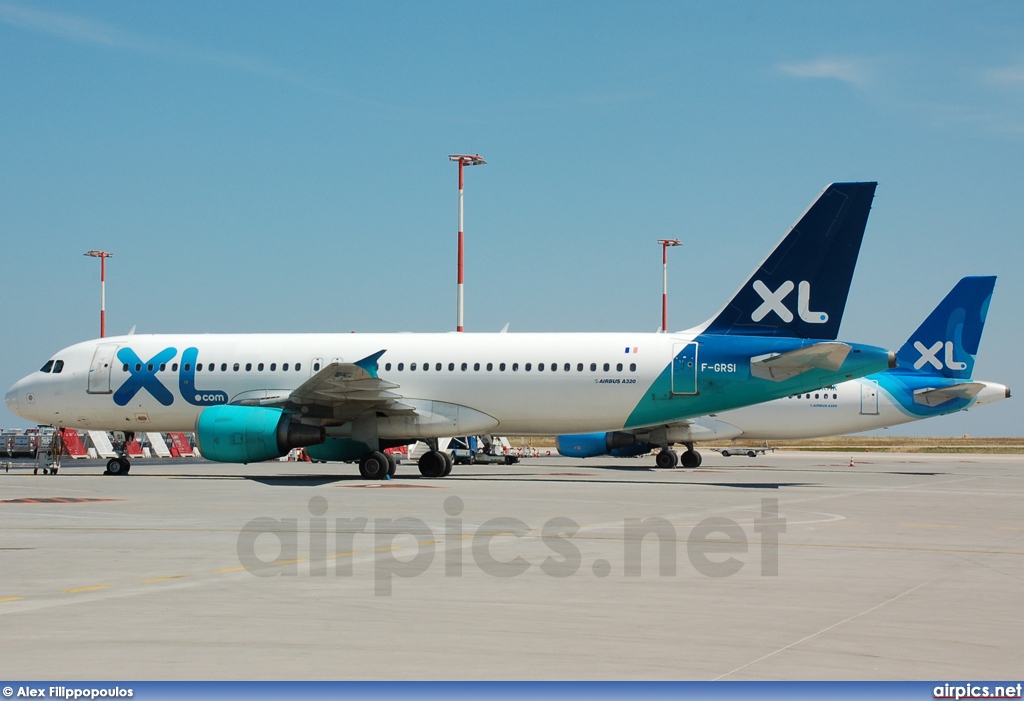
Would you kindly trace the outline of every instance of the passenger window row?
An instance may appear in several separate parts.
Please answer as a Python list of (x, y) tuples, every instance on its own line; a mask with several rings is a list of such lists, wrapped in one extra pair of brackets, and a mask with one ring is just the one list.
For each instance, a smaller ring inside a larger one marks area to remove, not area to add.
[[(453, 372), (457, 369), (464, 372), (471, 368), (476, 372), (483, 368), (488, 372), (494, 371), (503, 372), (507, 371), (516, 372), (520, 370), (520, 363), (514, 363), (508, 364), (503, 362), (497, 364), (490, 362), (483, 364), (476, 362), (471, 365), (465, 362), (458, 365), (450, 361), (446, 366), (439, 362), (432, 364), (428, 362), (420, 364), (399, 362), (395, 367), (396, 371), (431, 371), (440, 372), (446, 368), (448, 372)], [(535, 368), (538, 373), (546, 370), (550, 372), (570, 372), (574, 369), (571, 363), (539, 363), (535, 365), (531, 363), (525, 363), (522, 367), (523, 372), (531, 372)], [(612, 363), (604, 363), (600, 366), (603, 372), (612, 372)], [(584, 372), (587, 366), (583, 363), (577, 363), (574, 368), (578, 372)], [(624, 372), (624, 363), (617, 363), (613, 366), (616, 372)], [(597, 372), (599, 367), (598, 363), (589, 363), (589, 372)], [(628, 372), (636, 372), (636, 363), (629, 363)], [(385, 371), (391, 371), (393, 366), (390, 362), (384, 365)]]
[[(212, 372), (217, 370), (217, 363), (197, 363), (194, 369), (198, 372), (203, 371)], [(284, 363), (280, 366), (282, 371), (288, 371), (290, 367), (295, 371), (301, 371), (302, 363), (296, 363), (292, 366), (288, 363)], [(233, 363), (230, 367), (231, 371), (237, 372), (243, 369), (241, 363)], [(264, 371), (267, 366), (263, 362), (256, 364), (255, 369), (258, 373)], [(226, 372), (230, 369), (228, 363), (220, 363), (220, 372)], [(249, 372), (253, 371), (254, 366), (251, 362), (244, 365), (244, 371)], [(270, 363), (268, 370), (272, 372), (277, 371), (278, 363)], [(177, 372), (179, 366), (177, 362), (170, 365), (171, 372)], [(159, 372), (167, 371), (167, 364), (163, 363), (159, 365)], [(136, 372), (141, 371), (143, 364), (137, 362), (134, 367)], [(186, 373), (191, 370), (191, 363), (185, 363), (183, 368)], [(156, 366), (152, 364), (146, 365), (148, 372), (153, 372)], [(129, 372), (129, 364), (125, 363), (121, 369), (125, 372)], [(315, 363), (314, 369), (319, 369), (319, 363)]]
[[(828, 393), (820, 394), (822, 393), (814, 393), (814, 399), (818, 399), (822, 398), (826, 400), (830, 398)], [(809, 394), (803, 395), (798, 395), (786, 397), (789, 399), (797, 398), (798, 399), (802, 398), (811, 399), (811, 394), (807, 393)], [(831, 397), (834, 401), (838, 399), (838, 393), (833, 393)]]

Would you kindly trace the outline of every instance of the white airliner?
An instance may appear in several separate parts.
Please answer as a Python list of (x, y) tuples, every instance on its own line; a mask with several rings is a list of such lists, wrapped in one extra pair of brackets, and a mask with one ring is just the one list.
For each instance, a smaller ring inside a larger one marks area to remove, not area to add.
[(615, 456), (628, 457), (644, 454), (660, 446), (655, 463), (662, 468), (675, 467), (676, 457), (669, 445), (680, 442), (688, 447), (681, 457), (684, 467), (700, 466), (702, 456), (693, 449), (693, 442), (718, 441), (739, 438), (759, 440), (814, 438), (866, 431), (951, 413), (1008, 398), (1011, 390), (1003, 384), (971, 380), (972, 373), (996, 277), (965, 277), (956, 285), (898, 351), (896, 367), (877, 374), (759, 404), (718, 413), (670, 426), (591, 434), (558, 436), (558, 452), (573, 457)]
[[(478, 334), (348, 334), (136, 335), (96, 339), (65, 348), (10, 389), (4, 401), (14, 413), (42, 424), (108, 431), (194, 431), (203, 456), (215, 461), (245, 463), (275, 458), (301, 446), (315, 460), (358, 461), (364, 478), (384, 478), (395, 469), (383, 448), (423, 439), (433, 448), (418, 460), (422, 475), (440, 477), (451, 471), (450, 457), (436, 448), (436, 437), (490, 433), (525, 435), (618, 430), (660, 425), (799, 393), (882, 370), (895, 363), (895, 354), (880, 348), (836, 341), (876, 183), (838, 183), (826, 188), (720, 313), (697, 328), (678, 333)], [(108, 473), (123, 474), (131, 467), (124, 455), (107, 463)]]

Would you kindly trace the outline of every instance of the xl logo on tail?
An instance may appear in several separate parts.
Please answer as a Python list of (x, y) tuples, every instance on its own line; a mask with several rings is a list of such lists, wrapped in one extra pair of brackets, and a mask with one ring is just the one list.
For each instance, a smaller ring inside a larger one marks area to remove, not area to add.
[(936, 341), (931, 347), (927, 347), (919, 341), (914, 341), (914, 347), (922, 355), (914, 364), (914, 369), (919, 370), (927, 364), (931, 364), (936, 370), (942, 370), (944, 366), (942, 361), (937, 356), (939, 351), (945, 348), (945, 367), (951, 370), (964, 370), (968, 366), (965, 362), (953, 360), (954, 346), (953, 341), (946, 341), (944, 345), (942, 341)]
[[(774, 293), (760, 280), (754, 280), (752, 287), (762, 299), (762, 303), (751, 315), (751, 319), (755, 322), (759, 322), (767, 316), (770, 312), (774, 312), (784, 323), (791, 323), (795, 317), (783, 301), (796, 286), (792, 281), (784, 281)], [(822, 324), (828, 322), (828, 313), (809, 310), (811, 284), (806, 281), (800, 281), (798, 289), (797, 302), (799, 318), (806, 323), (813, 324)]]

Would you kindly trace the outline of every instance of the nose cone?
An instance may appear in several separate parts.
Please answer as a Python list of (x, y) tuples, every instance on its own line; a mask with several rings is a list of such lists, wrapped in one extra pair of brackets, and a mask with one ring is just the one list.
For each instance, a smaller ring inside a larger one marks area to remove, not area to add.
[(5, 404), (10, 411), (15, 414), (20, 416), (18, 409), (18, 393), (21, 382), (17, 382), (8, 390), (5, 396)]

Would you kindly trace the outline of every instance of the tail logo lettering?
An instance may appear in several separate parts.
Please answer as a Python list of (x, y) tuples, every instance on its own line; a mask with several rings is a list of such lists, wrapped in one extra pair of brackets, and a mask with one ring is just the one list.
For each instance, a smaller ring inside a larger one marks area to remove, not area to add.
[(938, 354), (940, 350), (945, 349), (944, 359), (946, 368), (953, 370), (964, 370), (968, 366), (965, 362), (954, 360), (954, 345), (952, 341), (946, 341), (943, 345), (943, 341), (936, 341), (931, 347), (927, 347), (919, 341), (914, 341), (914, 347), (922, 355), (914, 364), (914, 369), (919, 370), (927, 364), (931, 364), (936, 370), (942, 370), (944, 366), (943, 361), (938, 358)]
[(762, 303), (751, 315), (751, 319), (755, 322), (759, 322), (766, 317), (769, 313), (773, 312), (785, 323), (791, 323), (795, 317), (786, 305), (783, 300), (797, 287), (797, 297), (798, 315), (803, 322), (811, 324), (822, 324), (828, 321), (828, 313), (810, 310), (810, 304), (811, 284), (806, 281), (801, 281), (798, 287), (790, 280), (784, 281), (774, 293), (760, 280), (755, 280), (752, 285), (754, 289), (762, 299)]

